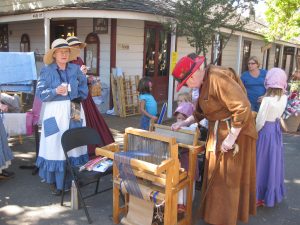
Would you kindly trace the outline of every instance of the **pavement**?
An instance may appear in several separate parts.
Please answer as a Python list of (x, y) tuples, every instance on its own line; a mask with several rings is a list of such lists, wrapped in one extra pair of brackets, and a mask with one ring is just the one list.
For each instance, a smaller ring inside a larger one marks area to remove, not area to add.
[[(0, 225), (4, 224), (11, 225), (81, 225), (88, 224), (83, 209), (76, 210), (72, 210), (70, 206), (70, 193), (66, 194), (64, 206), (60, 206), (60, 197), (51, 195), (49, 185), (42, 183), (38, 175), (32, 175), (33, 170), (27, 169), (20, 169), (19, 165), (33, 165), (35, 158), (35, 142), (34, 137), (23, 137), (23, 144), (21, 144), (17, 138), (11, 138), (9, 141), (15, 157), (9, 170), (15, 172), (15, 177), (10, 179), (0, 180)], [(285, 182), (287, 190), (287, 196), (285, 200), (273, 208), (260, 207), (257, 211), (257, 215), (250, 218), (248, 225), (261, 225), (265, 224), (280, 225), (296, 225), (300, 224), (300, 177), (299, 169), (300, 155), (300, 135), (297, 133), (293, 134), (284, 134), (285, 158)], [(85, 200), (94, 225), (112, 225), (112, 190)], [(122, 134), (126, 127), (138, 127), (140, 116), (135, 116), (124, 118), (115, 116), (103, 115), (108, 125), (111, 129), (117, 142), (122, 143)], [(101, 183), (101, 187), (112, 186), (111, 177), (106, 177)], [(196, 225), (204, 225), (204, 221), (199, 221)], [(238, 223), (238, 225), (242, 225), (244, 223)], [(198, 190), (196, 194), (200, 195)]]

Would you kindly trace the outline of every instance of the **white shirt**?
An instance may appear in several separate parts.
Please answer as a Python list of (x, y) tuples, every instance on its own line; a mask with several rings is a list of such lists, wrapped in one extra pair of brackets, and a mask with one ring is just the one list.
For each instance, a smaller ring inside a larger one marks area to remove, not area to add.
[(256, 118), (256, 130), (259, 131), (264, 125), (266, 121), (274, 122), (276, 119), (281, 117), (286, 107), (287, 103), (288, 95), (284, 95), (279, 98), (278, 96), (274, 96), (270, 97), (271, 96), (265, 97), (263, 98), (259, 111)]

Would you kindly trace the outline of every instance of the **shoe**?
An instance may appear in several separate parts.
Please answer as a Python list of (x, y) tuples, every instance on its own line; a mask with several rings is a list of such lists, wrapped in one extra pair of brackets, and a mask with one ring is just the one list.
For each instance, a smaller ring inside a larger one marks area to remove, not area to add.
[(258, 200), (256, 204), (257, 208), (258, 207), (266, 205), (264, 204), (264, 200)]
[(54, 183), (50, 184), (50, 189), (51, 191), (55, 191), (56, 189), (56, 185), (57, 184)]
[(51, 192), (52, 195), (59, 196), (62, 194), (62, 191), (57, 189), (53, 190)]
[(1, 177), (4, 178), (13, 178), (15, 175), (15, 173), (7, 170), (3, 169), (1, 173), (0, 174)]
[[(51, 190), (51, 194), (56, 196), (60, 196), (62, 193), (62, 191), (55, 188), (54, 190)], [(64, 191), (65, 193), (70, 191), (70, 189), (65, 189)]]

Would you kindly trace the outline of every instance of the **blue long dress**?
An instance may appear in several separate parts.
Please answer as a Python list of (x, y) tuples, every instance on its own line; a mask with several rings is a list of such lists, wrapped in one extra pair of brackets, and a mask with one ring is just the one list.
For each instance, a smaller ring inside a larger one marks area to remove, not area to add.
[(5, 169), (10, 165), (11, 161), (13, 158), (13, 154), (9, 146), (8, 147), (7, 134), (4, 127), (2, 117), (0, 117), (0, 174), (4, 168)]
[[(40, 144), (39, 153), (36, 164), (39, 169), (39, 173), (40, 177), (50, 184), (56, 184), (57, 190), (62, 190), (63, 184), (63, 178), (66, 162), (61, 143), (61, 137), (64, 132), (69, 129), (71, 124), (70, 111), (71, 111), (70, 100), (80, 97), (81, 99), (85, 99), (88, 93), (87, 80), (80, 70), (79, 65), (68, 63), (65, 70), (59, 70), (57, 64), (53, 63), (45, 67), (41, 70), (41, 74), (37, 84), (37, 96), (42, 100), (45, 107), (44, 113), (42, 119), (42, 126)], [(69, 156), (73, 165), (81, 165), (87, 162), (88, 160), (87, 148), (85, 147), (80, 147), (79, 153), (74, 150), (70, 151)], [(70, 84), (71, 87), (67, 96), (57, 95), (55, 90), (62, 82), (66, 82)], [(81, 116), (82, 126), (85, 126), (85, 118), (83, 109), (82, 108), (80, 118)], [(71, 183), (69, 179), (66, 185), (68, 189)]]

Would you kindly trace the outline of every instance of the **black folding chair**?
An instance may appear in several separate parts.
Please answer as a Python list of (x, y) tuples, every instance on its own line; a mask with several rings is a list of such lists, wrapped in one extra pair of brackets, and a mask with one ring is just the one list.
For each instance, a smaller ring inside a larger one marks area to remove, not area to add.
[[(90, 197), (108, 190), (112, 189), (112, 187), (107, 188), (103, 190), (99, 191), (98, 190), (100, 179), (105, 176), (112, 173), (112, 167), (108, 168), (107, 172), (101, 173), (101, 172), (82, 170), (84, 171), (79, 171), (79, 166), (72, 166), (69, 158), (68, 157), (68, 152), (72, 150), (77, 147), (88, 145), (95, 145), (102, 144), (102, 141), (99, 135), (95, 129), (86, 127), (79, 127), (81, 128), (76, 128), (65, 131), (62, 136), (61, 141), (64, 152), (66, 159), (66, 166), (64, 175), (63, 190), (65, 189), (66, 177), (66, 173), (70, 172), (73, 180), (74, 180), (78, 192), (80, 203), (82, 203), (85, 213), (89, 223), (93, 223), (89, 215), (84, 199)], [(96, 183), (96, 188), (94, 193), (83, 197), (82, 193), (80, 189), (82, 187), (92, 183)], [(62, 191), (61, 202), (62, 207), (63, 205), (64, 195), (64, 191)]]

